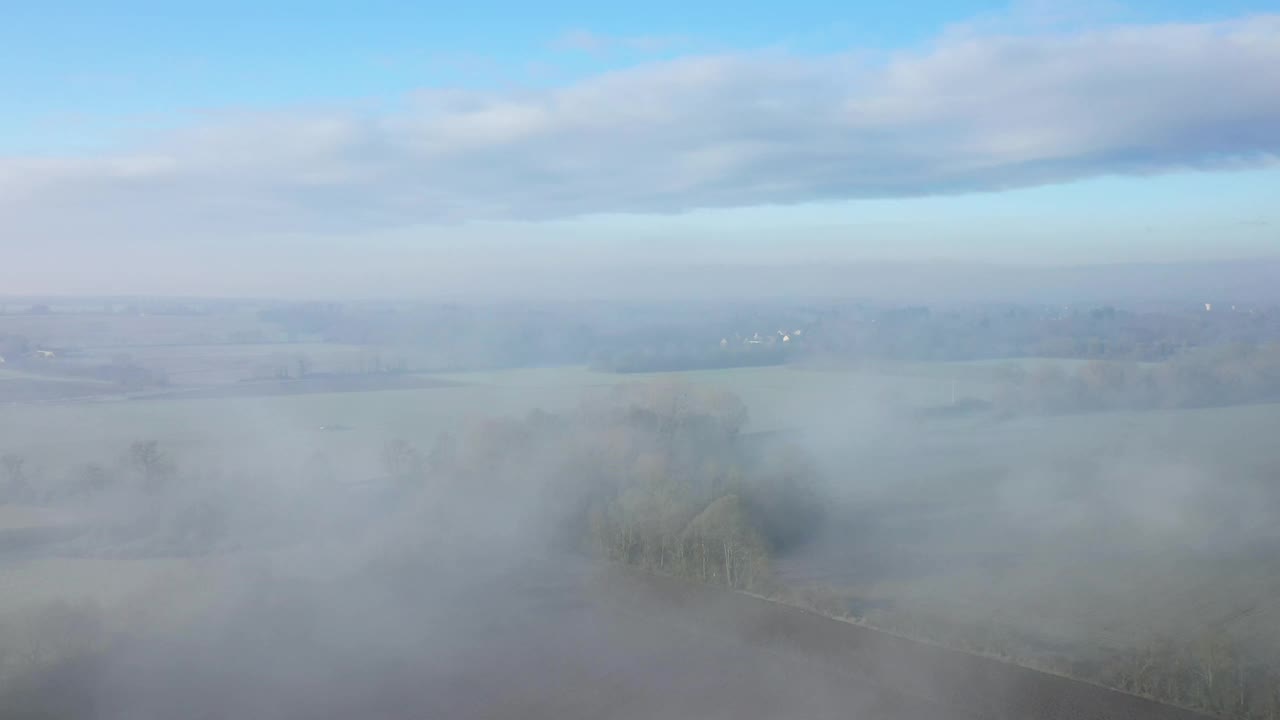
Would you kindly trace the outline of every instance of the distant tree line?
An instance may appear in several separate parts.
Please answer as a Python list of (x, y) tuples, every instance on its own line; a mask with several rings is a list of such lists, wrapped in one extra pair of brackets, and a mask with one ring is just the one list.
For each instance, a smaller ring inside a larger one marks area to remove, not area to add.
[(630, 349), (611, 353), (605, 352), (596, 354), (590, 365), (591, 369), (619, 373), (665, 372), (745, 367), (759, 367), (785, 364), (791, 356), (789, 348), (778, 346), (757, 348), (753, 346), (721, 348), (709, 343), (702, 343), (706, 347), (692, 348), (650, 348)]
[[(569, 304), (468, 306), (456, 304), (347, 305), (328, 303), (282, 304), (261, 309), (259, 319), (279, 326), (289, 337), (341, 343), (432, 349), (436, 368), (462, 369), (587, 363), (601, 370), (621, 372), (668, 371), (800, 362), (837, 364), (870, 361), (954, 361), (1018, 357), (1044, 357), (1148, 362), (1165, 360), (1194, 349), (1243, 342), (1280, 341), (1280, 310), (1273, 308), (1193, 305), (1146, 310), (1099, 306), (1066, 307), (1025, 304), (996, 304), (965, 306), (896, 306), (851, 302), (806, 303), (772, 302), (573, 305)], [(779, 331), (804, 330), (803, 343), (795, 336), (786, 348), (752, 343), (747, 338), (774, 340)]]
[(922, 361), (957, 361), (1025, 357), (1119, 360), (1151, 362), (1165, 360), (1199, 347), (1280, 341), (1280, 310), (1275, 308), (1221, 309), (1205, 310), (1202, 306), (1154, 311), (1125, 310), (1109, 306), (1079, 308), (1024, 305), (957, 307), (910, 307), (888, 308), (871, 305), (834, 305), (821, 312), (806, 354), (808, 360), (847, 362), (869, 360)]
[(167, 374), (161, 370), (143, 365), (127, 354), (118, 354), (108, 362), (89, 363), (80, 359), (68, 360), (56, 352), (49, 356), (39, 354), (42, 349), (23, 335), (8, 334), (0, 336), (0, 357), (3, 361), (3, 367), (21, 370), (33, 374), (96, 380), (109, 382), (125, 390), (134, 390), (167, 385), (169, 381)]
[(1125, 409), (1193, 408), (1280, 401), (1280, 342), (1261, 346), (1234, 345), (1191, 352), (1163, 363), (1145, 364), (1126, 362), (1092, 361), (1072, 371), (1056, 365), (1043, 365), (1031, 370), (1014, 367), (1005, 370), (1003, 383), (997, 394), (997, 405), (1004, 410), (1054, 413)]

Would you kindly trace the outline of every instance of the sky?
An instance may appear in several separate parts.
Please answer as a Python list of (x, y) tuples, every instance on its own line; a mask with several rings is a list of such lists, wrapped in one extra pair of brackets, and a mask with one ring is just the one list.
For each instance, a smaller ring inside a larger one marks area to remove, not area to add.
[(0, 28), (0, 258), (0, 294), (411, 294), (635, 265), (962, 261), (1023, 264), (1162, 262), (1277, 256), (1280, 249), (1280, 1), (1186, 0), (858, 3), (795, 0), (785, 3), (413, 2), (126, 2), (7, 2)]

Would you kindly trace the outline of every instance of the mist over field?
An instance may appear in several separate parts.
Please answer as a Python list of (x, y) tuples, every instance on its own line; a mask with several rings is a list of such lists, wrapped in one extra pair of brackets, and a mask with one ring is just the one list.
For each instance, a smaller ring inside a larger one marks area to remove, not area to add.
[[(1268, 718), (1275, 664), (1276, 450), (1269, 431), (1280, 399), (1280, 315), (1273, 305), (1060, 306), (779, 300), (703, 302), (694, 316), (668, 301), (536, 306), (89, 299), (15, 299), (0, 317), (6, 347), (0, 413), (4, 706), (17, 717), (171, 717), (197, 706), (210, 717), (604, 716), (845, 716), (860, 702), (869, 717), (1022, 716), (1096, 704), (1119, 717), (1174, 711), (1125, 706), (1061, 675), (1205, 710)], [(985, 708), (985, 657), (1052, 672), (1032, 678), (998, 677), (1007, 701)], [(802, 610), (877, 639), (854, 637), (834, 657), (803, 624)], [(939, 659), (931, 644), (975, 654), (962, 661)]]

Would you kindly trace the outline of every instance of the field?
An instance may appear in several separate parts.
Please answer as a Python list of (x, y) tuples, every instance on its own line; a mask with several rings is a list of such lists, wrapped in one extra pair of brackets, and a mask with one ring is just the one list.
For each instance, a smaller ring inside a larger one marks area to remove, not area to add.
[[(620, 383), (677, 381), (720, 386), (742, 396), (750, 411), (747, 433), (781, 433), (807, 450), (828, 481), (830, 517), (816, 543), (777, 562), (780, 575), (792, 585), (820, 584), (842, 590), (853, 613), (871, 624), (989, 652), (1028, 658), (1094, 658), (1168, 637), (1191, 640), (1209, 632), (1225, 632), (1268, 654), (1280, 644), (1280, 529), (1271, 521), (1280, 507), (1269, 485), (1280, 472), (1280, 449), (1273, 441), (1280, 405), (1261, 405), (1199, 410), (1007, 417), (985, 412), (949, 417), (920, 414), (963, 398), (991, 399), (1002, 363), (962, 363), (830, 371), (777, 367), (620, 376), (575, 367), (396, 376), (423, 386), (227, 396), (226, 386), (197, 385), (162, 397), (0, 405), (0, 452), (24, 456), (33, 478), (57, 478), (88, 462), (117, 463), (131, 442), (150, 439), (202, 473), (304, 474), (318, 455), (340, 474), (376, 473), (386, 441), (399, 438), (426, 448), (436, 435), (490, 417), (570, 407), (588, 394)], [(117, 607), (156, 583), (190, 584), (216, 577), (217, 568), (201, 561), (166, 558), (46, 558), (16, 554), (3, 561), (0, 601), (8, 611), (61, 597), (86, 598)], [(53, 520), (10, 507), (0, 524), (27, 527)]]
[(149, 346), (193, 346), (241, 341), (256, 343), (286, 340), (283, 335), (258, 319), (255, 313), (249, 310), (236, 310), (206, 314), (107, 314), (98, 312), (99, 308), (76, 308), (53, 306), (50, 314), (0, 312), (0, 335), (24, 335), (37, 347), (134, 348)]
[[(919, 644), (760, 599), (672, 579), (530, 557), (519, 563), (472, 553), (464, 556), (419, 552), (391, 604), (365, 584), (355, 588), (316, 583), (276, 591), (275, 603), (256, 603), (227, 618), (214, 613), (213, 628), (191, 639), (173, 619), (138, 613), (135, 621), (164, 628), (170, 644), (116, 649), (131, 661), (90, 660), (59, 676), (58, 692), (32, 702), (60, 709), (67, 716), (181, 717), (195, 704), (239, 717), (319, 718), (376, 717), (522, 718), (783, 717), (824, 718), (870, 717), (879, 720), (1029, 720), (1088, 717), (1100, 720), (1194, 720), (1198, 715), (1098, 687)], [(189, 578), (161, 586), (168, 592), (186, 589), (186, 602), (200, 599)], [(115, 692), (70, 692), (84, 676)], [(103, 563), (94, 578), (111, 585), (116, 566)], [(279, 613), (279, 606), (308, 608), (306, 613)], [(310, 591), (306, 598), (279, 594)]]
[[(916, 406), (946, 403), (954, 383), (946, 377), (881, 376), (876, 374), (811, 372), (775, 367), (651, 375), (612, 375), (573, 367), (430, 375), (419, 380), (430, 387), (372, 392), (343, 392), (227, 397), (236, 386), (170, 392), (163, 397), (41, 404), (0, 406), (0, 449), (25, 456), (55, 472), (66, 472), (74, 463), (109, 460), (136, 440), (157, 440), (181, 456), (226, 466), (222, 458), (238, 456), (237, 448), (261, 448), (263, 441), (305, 455), (313, 450), (329, 450), (336, 454), (353, 453), (363, 459), (388, 439), (398, 438), (427, 443), (437, 434), (487, 417), (523, 414), (538, 408), (552, 410), (577, 404), (591, 390), (623, 383), (675, 380), (721, 386), (742, 396), (752, 414), (748, 431), (807, 430), (818, 432), (831, 422), (847, 428), (875, 420), (886, 403), (901, 402)], [(965, 379), (962, 389), (969, 394), (982, 391), (982, 382)], [(74, 453), (66, 453), (66, 437), (78, 438)], [(337, 425), (350, 429), (341, 433), (326, 432), (322, 428)]]
[(834, 468), (853, 468), (834, 487), (834, 522), (825, 540), (782, 562), (782, 571), (793, 583), (815, 582), (848, 589), (859, 613), (872, 623), (988, 651), (1028, 657), (1099, 658), (1122, 648), (1143, 647), (1164, 639), (1191, 642), (1222, 631), (1259, 654), (1273, 655), (1279, 646), (1280, 534), (1272, 523), (1278, 506), (1273, 484), (1280, 471), (1280, 455), (1267, 430), (1280, 424), (1280, 405), (1261, 405), (1193, 411), (1094, 414), (984, 421), (935, 421), (912, 428), (882, 427), (869, 437), (850, 440), (842, 454), (829, 455)]

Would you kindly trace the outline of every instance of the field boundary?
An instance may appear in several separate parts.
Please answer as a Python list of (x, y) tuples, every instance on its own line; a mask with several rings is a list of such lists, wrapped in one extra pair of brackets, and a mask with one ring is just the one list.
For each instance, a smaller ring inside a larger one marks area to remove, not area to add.
[[(891, 688), (946, 706), (955, 704), (982, 717), (1016, 720), (1134, 719), (1207, 720), (1216, 717), (1200, 711), (1000, 656), (953, 647), (870, 625), (853, 618), (832, 616), (776, 597), (704, 584), (691, 579), (610, 563), (666, 597), (679, 596), (678, 603), (686, 609), (701, 602), (697, 595), (707, 596), (704, 604), (717, 610), (698, 614), (698, 620), (710, 624), (725, 624), (724, 616), (734, 618), (735, 630), (778, 649), (873, 678)], [(727, 598), (732, 606), (728, 613), (716, 597)], [(925, 677), (904, 680), (921, 668)]]

